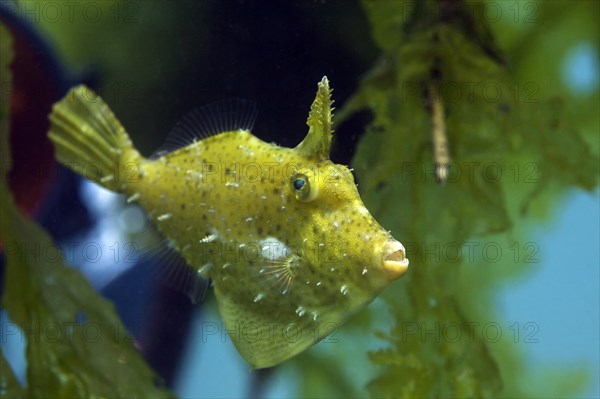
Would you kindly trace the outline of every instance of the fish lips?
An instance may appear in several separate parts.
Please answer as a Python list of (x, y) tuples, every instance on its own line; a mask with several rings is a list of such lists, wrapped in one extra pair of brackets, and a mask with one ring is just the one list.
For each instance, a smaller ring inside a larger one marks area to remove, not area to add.
[(406, 257), (406, 251), (403, 245), (399, 242), (395, 240), (390, 240), (383, 246), (383, 254), (381, 258), (380, 263), (386, 273), (387, 277), (391, 280), (398, 278), (405, 274), (409, 265), (409, 261)]

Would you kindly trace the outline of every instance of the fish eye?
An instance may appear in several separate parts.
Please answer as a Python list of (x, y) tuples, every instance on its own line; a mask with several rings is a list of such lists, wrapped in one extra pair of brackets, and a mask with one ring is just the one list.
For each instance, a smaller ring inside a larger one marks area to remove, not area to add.
[(297, 174), (292, 177), (291, 182), (292, 190), (294, 193), (296, 199), (303, 202), (309, 202), (315, 199), (317, 195), (318, 191), (318, 187), (315, 185), (311, 185), (308, 177), (304, 174)]
[(297, 177), (293, 182), (294, 188), (297, 190), (301, 190), (304, 186), (306, 184), (306, 180), (301, 177)]

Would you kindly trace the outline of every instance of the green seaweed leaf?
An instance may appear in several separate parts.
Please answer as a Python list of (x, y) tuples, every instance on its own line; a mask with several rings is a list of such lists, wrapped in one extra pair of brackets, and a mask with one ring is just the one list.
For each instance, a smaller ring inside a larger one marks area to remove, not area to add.
[[(97, 294), (80, 272), (66, 265), (61, 251), (48, 234), (16, 209), (4, 175), (0, 179), (0, 226), (5, 264), (5, 283), (2, 307), (22, 332), (21, 338), (26, 340), (27, 376), (27, 388), (19, 386), (4, 358), (0, 378), (1, 397), (17, 397), (44, 398), (48, 397), (65, 398), (135, 397), (154, 398), (169, 398), (174, 396), (161, 385), (158, 378), (133, 347), (131, 337), (116, 313), (112, 304)], [(7, 103), (3, 103), (0, 112), (0, 142), (2, 166), (10, 164)], [(11, 81), (8, 66), (11, 58), (9, 32), (0, 25), (2, 55), (1, 76), (3, 84)]]
[[(481, 325), (481, 319), (493, 320), (489, 282), (480, 281), (468, 292), (460, 292), (459, 277), (465, 259), (440, 259), (439, 254), (450, 248), (460, 254), (467, 245), (479, 245), (482, 237), (512, 234), (515, 225), (521, 224), (530, 204), (554, 187), (579, 187), (590, 191), (598, 185), (598, 158), (565, 119), (560, 98), (543, 99), (514, 92), (515, 83), (489, 29), (473, 10), (479, 4), (444, 1), (404, 2), (362, 1), (372, 24), (374, 38), (384, 52), (380, 61), (364, 78), (358, 90), (338, 114), (336, 123), (340, 123), (356, 111), (367, 108), (375, 115), (359, 145), (353, 162), (364, 201), (378, 220), (405, 244), (411, 264), (409, 273), (384, 294), (396, 323), (390, 332), (379, 334), (390, 346), (371, 353), (370, 359), (383, 370), (368, 386), (373, 397), (491, 397), (501, 392), (503, 385), (496, 357), (498, 353), (482, 335), (469, 330)], [(432, 105), (436, 100), (443, 105), (451, 161), (445, 186), (436, 183), (436, 162), (432, 148)], [(440, 337), (440, 331), (455, 326), (464, 336), (456, 340)], [(480, 311), (467, 315), (464, 309), (476, 309)]]

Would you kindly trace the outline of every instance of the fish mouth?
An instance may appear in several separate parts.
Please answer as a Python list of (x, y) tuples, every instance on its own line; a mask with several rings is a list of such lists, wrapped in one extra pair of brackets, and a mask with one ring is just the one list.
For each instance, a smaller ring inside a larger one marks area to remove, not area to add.
[(392, 278), (397, 278), (405, 274), (408, 268), (409, 264), (409, 260), (405, 256), (405, 249), (403, 245), (399, 242), (394, 240), (388, 243), (385, 248), (384, 254), (382, 260), (384, 269), (389, 272)]

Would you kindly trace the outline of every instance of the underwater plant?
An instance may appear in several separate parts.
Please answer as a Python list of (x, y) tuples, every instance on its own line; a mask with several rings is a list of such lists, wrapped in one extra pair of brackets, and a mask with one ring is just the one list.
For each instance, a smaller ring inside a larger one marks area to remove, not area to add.
[[(483, 328), (500, 320), (496, 295), (500, 286), (511, 287), (517, 277), (532, 273), (536, 265), (523, 260), (536, 255), (532, 230), (553, 215), (569, 190), (593, 190), (598, 188), (598, 85), (587, 98), (571, 95), (560, 78), (559, 56), (584, 36), (597, 48), (598, 2), (565, 2), (365, 1), (355, 2), (326, 2), (313, 7), (283, 1), (273, 13), (248, 4), (236, 11), (207, 2), (195, 7), (189, 2), (131, 2), (140, 13), (122, 14), (140, 23), (113, 27), (106, 23), (81, 25), (46, 23), (46, 27), (74, 63), (97, 58), (105, 62), (107, 80), (113, 84), (119, 75), (133, 77), (143, 101), (131, 105), (129, 96), (103, 96), (130, 129), (134, 142), (153, 148), (151, 129), (163, 133), (199, 91), (207, 90), (209, 99), (228, 93), (266, 93), (262, 131), (275, 132), (264, 139), (278, 141), (277, 133), (294, 130), (294, 118), (278, 118), (285, 99), (304, 117), (307, 99), (301, 77), (326, 74), (336, 81), (337, 107), (332, 161), (342, 153), (353, 168), (361, 198), (376, 220), (403, 243), (412, 265), (406, 275), (388, 287), (374, 305), (356, 314), (338, 333), (336, 345), (320, 344), (283, 364), (304, 397), (505, 397), (576, 396), (591, 376), (586, 368), (549, 364), (535, 381), (521, 346), (507, 336), (485, 335)], [(21, 387), (2, 356), (0, 388), (7, 397), (72, 396), (74, 385), (86, 396), (169, 396), (131, 346), (131, 339), (112, 310), (73, 269), (64, 270), (53, 265), (26, 265), (13, 245), (4, 255), (7, 261), (3, 307), (17, 325), (42, 316), (47, 323), (74, 323), (77, 332), (99, 312), (125, 338), (115, 348), (98, 343), (99, 354), (83, 342), (37, 343), (28, 350), (28, 387)], [(53, 243), (31, 222), (12, 211), (5, 186), (0, 193), (2, 238)], [(492, 262), (478, 250), (486, 246), (492, 250), (500, 246), (510, 261)], [(256, 385), (265, 384), (274, 374), (270, 369), (252, 373)], [(569, 262), (568, 247), (550, 255), (565, 258), (565, 274), (580, 267)], [(279, 40), (294, 51), (288, 59), (270, 45)], [(359, 84), (341, 77), (346, 70), (356, 75), (369, 68)], [(262, 22), (257, 29), (248, 28), (248, 18), (238, 23), (239, 13)], [(495, 20), (485, 13), (499, 9), (511, 18)], [(114, 44), (109, 47), (88, 45), (93, 36)], [(3, 31), (1, 60), (4, 66), (9, 47)], [(201, 26), (202, 34), (190, 35), (190, 26)], [(293, 31), (287, 37), (275, 29), (281, 26)], [(57, 286), (45, 291), (47, 275)], [(299, 138), (285, 133), (286, 146)], [(73, 384), (79, 372), (87, 384)], [(119, 358), (131, 366), (124, 374)], [(202, 20), (180, 23), (191, 15)], [(9, 158), (1, 141), (2, 161)], [(301, 48), (294, 36), (309, 42)], [(364, 130), (358, 122), (367, 114)], [(70, 363), (57, 362), (62, 357), (73, 359)], [(131, 46), (149, 41), (153, 46)], [(162, 60), (156, 53), (170, 54)], [(219, 42), (207, 49), (205, 43)], [(217, 31), (225, 37), (207, 34)]]

